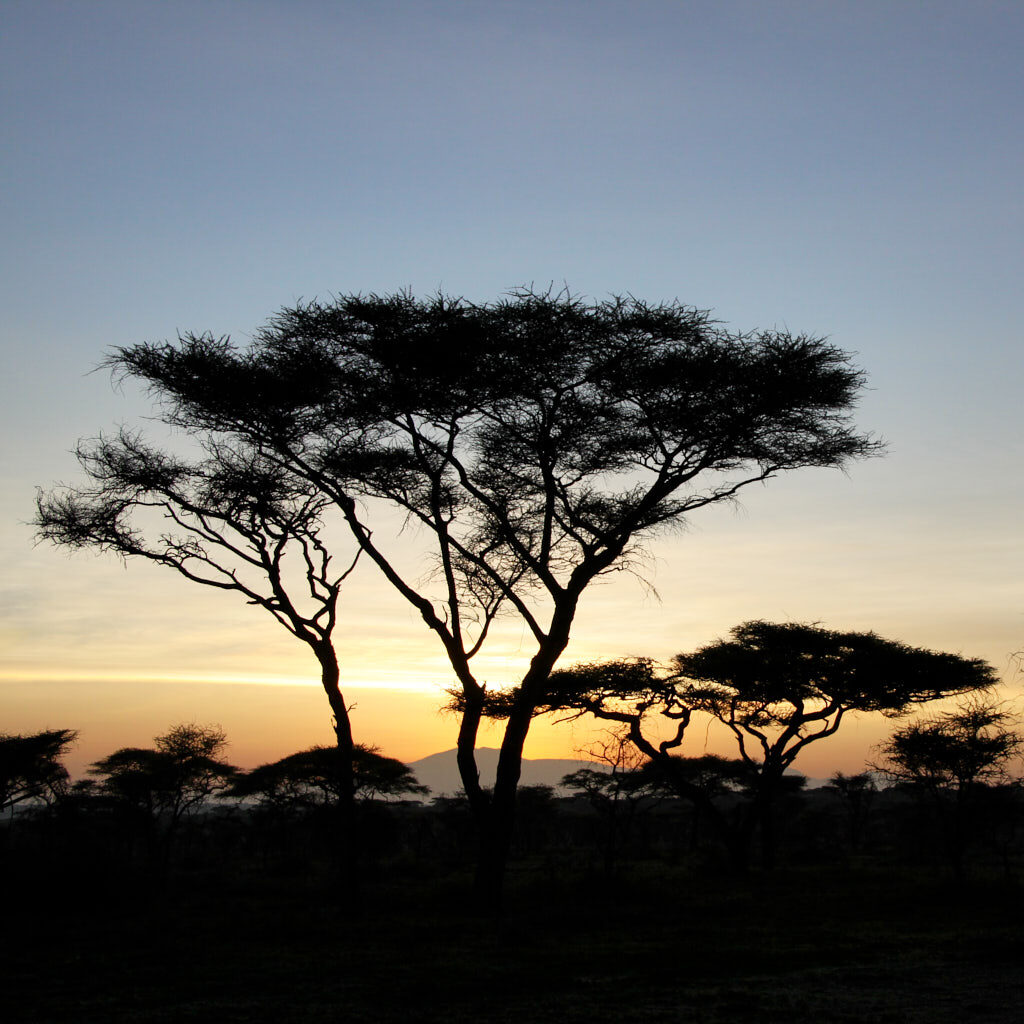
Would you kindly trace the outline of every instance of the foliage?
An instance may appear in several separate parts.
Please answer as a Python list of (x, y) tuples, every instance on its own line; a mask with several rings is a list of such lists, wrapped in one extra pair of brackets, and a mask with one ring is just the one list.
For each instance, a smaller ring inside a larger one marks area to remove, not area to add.
[[(347, 789), (347, 773), (343, 772), (340, 762), (342, 755), (337, 747), (315, 746), (237, 776), (225, 795), (240, 798), (254, 798), (264, 805), (278, 807), (311, 807), (336, 805), (344, 800)], [(351, 771), (356, 798), (364, 801), (405, 796), (427, 795), (428, 789), (416, 781), (413, 771), (401, 761), (380, 754), (378, 748), (356, 744), (353, 751)]]
[[(647, 658), (576, 666), (553, 674), (545, 710), (575, 716), (587, 714), (620, 724), (640, 751), (657, 764), (667, 783), (679, 794), (706, 808), (739, 858), (756, 825), (760, 830), (765, 864), (773, 860), (775, 806), (793, 762), (806, 746), (835, 734), (850, 712), (880, 712), (893, 717), (915, 704), (985, 689), (995, 683), (995, 671), (984, 661), (916, 648), (866, 632), (838, 632), (811, 625), (752, 621), (735, 627), (728, 638), (674, 658), (671, 671), (661, 671)], [(750, 801), (747, 818), (738, 833), (718, 815), (708, 789), (689, 759), (673, 757), (696, 713), (706, 714), (726, 725), (736, 739), (741, 762), (731, 769), (732, 784), (744, 790)], [(651, 719), (668, 722), (670, 729), (658, 740), (649, 732)], [(489, 714), (506, 715), (507, 697), (490, 700)]]
[(213, 794), (225, 788), (238, 769), (221, 759), (227, 744), (226, 737), (221, 727), (180, 724), (154, 739), (154, 748), (122, 748), (93, 764), (89, 773), (99, 779), (99, 792), (119, 805), (141, 813), (153, 822), (162, 820), (172, 829), (181, 817), (194, 812)]
[[(996, 681), (994, 670), (984, 661), (911, 647), (870, 633), (838, 632), (804, 624), (752, 621), (733, 628), (729, 638), (674, 658), (671, 672), (662, 672), (647, 658), (578, 665), (552, 674), (549, 698), (542, 711), (591, 715), (626, 726), (648, 757), (679, 747), (695, 712), (702, 712), (721, 721), (735, 734), (742, 760), (752, 767), (770, 764), (784, 771), (806, 745), (836, 733), (846, 713), (875, 711), (895, 717), (910, 706), (947, 696), (984, 690)], [(652, 712), (675, 723), (672, 735), (656, 744), (642, 740), (642, 725)], [(507, 713), (507, 696), (491, 696), (488, 711), (497, 718)]]
[(670, 792), (679, 793), (681, 785), (685, 786), (684, 795), (691, 788), (705, 794), (708, 798), (715, 799), (725, 796), (749, 793), (756, 786), (756, 773), (752, 773), (749, 766), (740, 759), (733, 759), (711, 754), (689, 757), (673, 754), (668, 761), (660, 759), (646, 763), (646, 772), (651, 782)]
[(915, 784), (932, 791), (965, 791), (977, 786), (1005, 781), (1008, 777), (1008, 766), (1024, 746), (1024, 737), (1010, 727), (1015, 719), (1005, 708), (989, 700), (975, 700), (930, 718), (911, 722), (896, 731), (881, 747), (882, 759), (878, 767), (891, 779)]
[(172, 423), (242, 436), (291, 471), (307, 476), (347, 507), (352, 493), (388, 499), (436, 534), (448, 622), (433, 624), (465, 659), (479, 648), (460, 635), (466, 613), (478, 627), (477, 642), (503, 601), (510, 602), (540, 639), (545, 630), (522, 595), (537, 591), (558, 601), (567, 588), (576, 591), (628, 552), (635, 539), (704, 505), (730, 497), (743, 485), (802, 465), (835, 465), (878, 449), (849, 428), (846, 415), (862, 380), (843, 353), (819, 339), (776, 332), (740, 336), (720, 328), (703, 312), (674, 304), (652, 306), (630, 298), (589, 304), (566, 294), (522, 292), (483, 306), (442, 296), (420, 302), (408, 294), (340, 297), (330, 304), (311, 302), (283, 310), (258, 333), (254, 347), (244, 352), (208, 335), (185, 335), (177, 344), (137, 346), (119, 351), (113, 365), (153, 386)]
[[(116, 436), (78, 444), (78, 459), (92, 485), (38, 494), (36, 526), (42, 539), (73, 548), (94, 548), (124, 557), (141, 557), (174, 569), (190, 581), (238, 593), (269, 611), (289, 630), (305, 638), (321, 619), (333, 620), (339, 580), (329, 574), (330, 555), (320, 537), (325, 502), (307, 483), (287, 476), (248, 445), (225, 446), (209, 436), (201, 440), (207, 457), (190, 462), (151, 447), (139, 435), (123, 430)], [(301, 614), (285, 588), (287, 556), (295, 557), (319, 613), (309, 618)]]
[(848, 775), (837, 770), (830, 777), (826, 787), (851, 803), (857, 803), (869, 800), (878, 790), (873, 773), (869, 771)]
[[(891, 716), (902, 714), (911, 705), (985, 689), (997, 681), (993, 668), (981, 660), (917, 648), (867, 632), (838, 632), (811, 625), (754, 621), (733, 628), (729, 640), (721, 640), (688, 654), (677, 655), (673, 662), (676, 698), (688, 707), (708, 713), (728, 726), (736, 738), (742, 759), (787, 768), (806, 745), (834, 734), (849, 712), (879, 712)], [(752, 740), (757, 754), (751, 755), (748, 745)]]
[(241, 595), (249, 603), (263, 608), (313, 651), (320, 664), (322, 681), (332, 708), (340, 745), (352, 744), (348, 712), (339, 688), (338, 663), (332, 640), (341, 585), (356, 563), (338, 572), (332, 565), (332, 554), (323, 539), (323, 519), (328, 502), (310, 482), (289, 473), (241, 437), (226, 443), (209, 432), (197, 432), (202, 457), (190, 461), (152, 447), (139, 435), (122, 429), (117, 435), (79, 443), (77, 454), (89, 484), (38, 493), (35, 525), (41, 538), (71, 549), (95, 549), (127, 558), (139, 558), (174, 569), (188, 581)]
[(893, 780), (904, 783), (930, 807), (939, 845), (958, 879), (964, 877), (971, 853), (984, 838), (1016, 824), (1020, 816), (1019, 789), (999, 784), (1009, 781), (1009, 766), (1024, 745), (1024, 736), (1010, 727), (1016, 718), (993, 699), (978, 697), (946, 712), (902, 726), (881, 747), (881, 762), (875, 767)]
[(26, 800), (39, 799), (49, 802), (63, 794), (67, 789), (69, 774), (60, 759), (77, 737), (77, 731), (68, 729), (42, 731), (31, 735), (0, 735), (0, 813)]

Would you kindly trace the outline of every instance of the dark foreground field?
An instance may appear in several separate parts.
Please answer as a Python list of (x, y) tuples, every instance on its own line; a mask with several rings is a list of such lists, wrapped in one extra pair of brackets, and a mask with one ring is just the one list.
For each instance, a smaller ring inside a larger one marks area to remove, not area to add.
[(976, 880), (958, 888), (936, 871), (928, 877), (808, 868), (738, 883), (723, 875), (634, 870), (621, 880), (546, 879), (540, 871), (513, 877), (506, 915), (480, 918), (462, 909), (467, 880), (376, 880), (366, 887), (363, 907), (350, 911), (319, 882), (254, 878), (227, 884), (198, 875), (165, 882), (158, 893), (140, 880), (83, 892), (58, 880), (26, 887), (7, 879), (2, 1017), (23, 1022), (171, 1021), (380, 1022), (420, 1020), (554, 1022), (634, 1021), (753, 1022), (1007, 1022), (1024, 1020), (1020, 891), (1008, 882)]

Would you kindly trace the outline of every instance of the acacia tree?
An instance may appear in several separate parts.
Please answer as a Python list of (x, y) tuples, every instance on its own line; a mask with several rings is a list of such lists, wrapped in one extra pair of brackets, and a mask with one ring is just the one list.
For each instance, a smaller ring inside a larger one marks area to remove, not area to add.
[[(589, 304), (568, 294), (525, 290), (482, 305), (440, 295), (421, 301), (406, 293), (299, 303), (272, 318), (245, 351), (211, 335), (184, 335), (175, 343), (138, 345), (118, 351), (113, 367), (148, 384), (174, 423), (243, 438), (285, 473), (306, 479), (338, 506), (363, 550), (438, 637), (464, 695), (458, 741), (458, 764), (482, 837), (477, 879), (482, 898), (497, 899), (509, 847), (523, 747), (534, 711), (545, 699), (550, 674), (566, 646), (582, 594), (597, 577), (627, 566), (653, 535), (708, 505), (733, 499), (743, 487), (801, 467), (837, 467), (877, 451), (879, 445), (853, 429), (848, 417), (863, 380), (845, 353), (820, 338), (777, 331), (731, 333), (702, 312), (676, 303), (652, 305), (630, 297)], [(499, 610), (518, 616), (533, 639), (532, 657), (514, 692), (492, 793), (481, 788), (474, 751), (487, 693), (471, 667)], [(436, 561), (436, 591), (404, 575), (393, 551), (365, 520), (364, 499), (382, 499), (428, 531)]]
[[(987, 689), (997, 681), (995, 671), (984, 661), (912, 647), (868, 632), (840, 632), (806, 624), (753, 621), (736, 626), (727, 638), (674, 658), (671, 671), (662, 673), (646, 658), (579, 667), (554, 674), (546, 709), (589, 715), (626, 726), (631, 740), (661, 769), (667, 782), (706, 811), (740, 864), (745, 863), (755, 828), (760, 832), (763, 864), (770, 867), (775, 856), (774, 811), (787, 771), (807, 745), (835, 735), (847, 713), (874, 712), (898, 716), (912, 706), (940, 698)], [(729, 829), (716, 811), (705, 786), (698, 785), (685, 760), (670, 755), (681, 746), (694, 713), (706, 713), (726, 726), (736, 740), (751, 805), (738, 832)]]
[(911, 722), (896, 730), (880, 748), (881, 760), (874, 768), (895, 781), (909, 784), (931, 804), (938, 817), (944, 851), (956, 875), (963, 876), (969, 851), (977, 836), (981, 814), (993, 787), (1010, 779), (1009, 766), (1024, 747), (1024, 735), (1012, 728), (1016, 717), (993, 699), (976, 698), (932, 717)]
[(427, 795), (428, 788), (418, 783), (412, 768), (396, 759), (382, 755), (376, 747), (354, 744), (351, 767), (347, 772), (341, 763), (342, 753), (337, 747), (315, 746), (253, 769), (237, 777), (226, 795), (241, 798), (254, 798), (268, 807), (338, 807), (346, 802), (350, 777), (357, 800), (365, 801), (400, 796)]
[(149, 842), (166, 857), (182, 819), (199, 809), (212, 794), (225, 789), (238, 769), (222, 758), (227, 742), (224, 730), (214, 725), (178, 724), (154, 739), (153, 748), (122, 748), (94, 763), (88, 772), (99, 781), (94, 789), (144, 824)]
[[(41, 538), (71, 549), (91, 548), (170, 567), (191, 582), (239, 594), (251, 604), (261, 607), (312, 650), (320, 667), (321, 681), (329, 702), (341, 765), (351, 764), (354, 745), (348, 709), (341, 690), (339, 664), (332, 638), (342, 583), (354, 569), (355, 559), (342, 571), (334, 570), (332, 555), (323, 538), (323, 517), (329, 501), (306, 480), (287, 473), (240, 437), (228, 444), (206, 432), (198, 439), (204, 456), (191, 461), (154, 448), (137, 434), (123, 430), (114, 436), (78, 443), (77, 456), (90, 484), (38, 493), (35, 525)], [(343, 772), (339, 784), (348, 795), (344, 803), (351, 806), (354, 796), (354, 780)]]
[(883, 638), (872, 632), (840, 632), (798, 623), (777, 624), (755, 621), (738, 625), (728, 638), (674, 658), (673, 667), (679, 699), (689, 707), (706, 712), (728, 727), (735, 738), (741, 758), (755, 773), (758, 781), (754, 796), (754, 816), (761, 833), (763, 862), (770, 867), (774, 857), (774, 806), (784, 774), (807, 745), (834, 735), (849, 712), (878, 712), (891, 717), (903, 714), (912, 706), (946, 697), (987, 689), (997, 682), (996, 672), (985, 661), (917, 648)]
[(77, 731), (59, 728), (28, 735), (12, 735), (0, 734), (0, 814), (27, 800), (40, 799), (48, 803), (66, 792), (69, 774), (60, 760), (77, 737)]

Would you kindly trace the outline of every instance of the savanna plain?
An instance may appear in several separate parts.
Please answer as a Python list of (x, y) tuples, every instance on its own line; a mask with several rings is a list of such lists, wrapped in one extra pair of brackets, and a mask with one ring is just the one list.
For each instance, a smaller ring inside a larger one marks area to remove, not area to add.
[(190, 819), (171, 846), (145, 844), (110, 821), (108, 829), (41, 815), (5, 832), (5, 1018), (14, 1021), (593, 1021), (906, 1021), (917, 1022), (1010, 1021), (1022, 1019), (1020, 841), (1001, 825), (980, 835), (964, 877), (956, 878), (935, 845), (934, 818), (904, 794), (886, 792), (875, 802), (868, 831), (851, 848), (847, 815), (836, 793), (820, 788), (788, 799), (778, 868), (735, 871), (685, 808), (669, 802), (639, 810), (624, 833), (579, 798), (540, 796), (519, 821), (503, 907), (473, 907), (468, 811), (459, 800), (364, 805), (360, 847), (342, 864), (333, 824), (322, 815), (286, 820), (249, 811), (215, 809)]

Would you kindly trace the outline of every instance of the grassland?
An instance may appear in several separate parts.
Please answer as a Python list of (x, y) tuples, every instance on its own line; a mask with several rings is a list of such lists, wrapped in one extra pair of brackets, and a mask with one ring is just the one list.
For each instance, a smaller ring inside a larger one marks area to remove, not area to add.
[(512, 1022), (676, 1021), (709, 1024), (873, 1021), (930, 1024), (1024, 1020), (1022, 892), (1004, 879), (977, 879), (956, 887), (941, 871), (904, 873), (851, 868), (803, 868), (740, 880), (712, 871), (635, 866), (614, 878), (553, 876), (540, 865), (520, 864), (511, 879), (505, 913), (477, 915), (467, 908), (468, 879), (458, 872), (442, 879), (384, 875), (358, 885), (358, 906), (337, 896), (333, 879), (322, 875), (229, 878), (199, 868), (156, 886), (137, 876), (90, 883), (69, 866), (69, 878), (7, 880), (3, 1015), (9, 1022), (84, 1022), (271, 1021), (278, 1022)]

